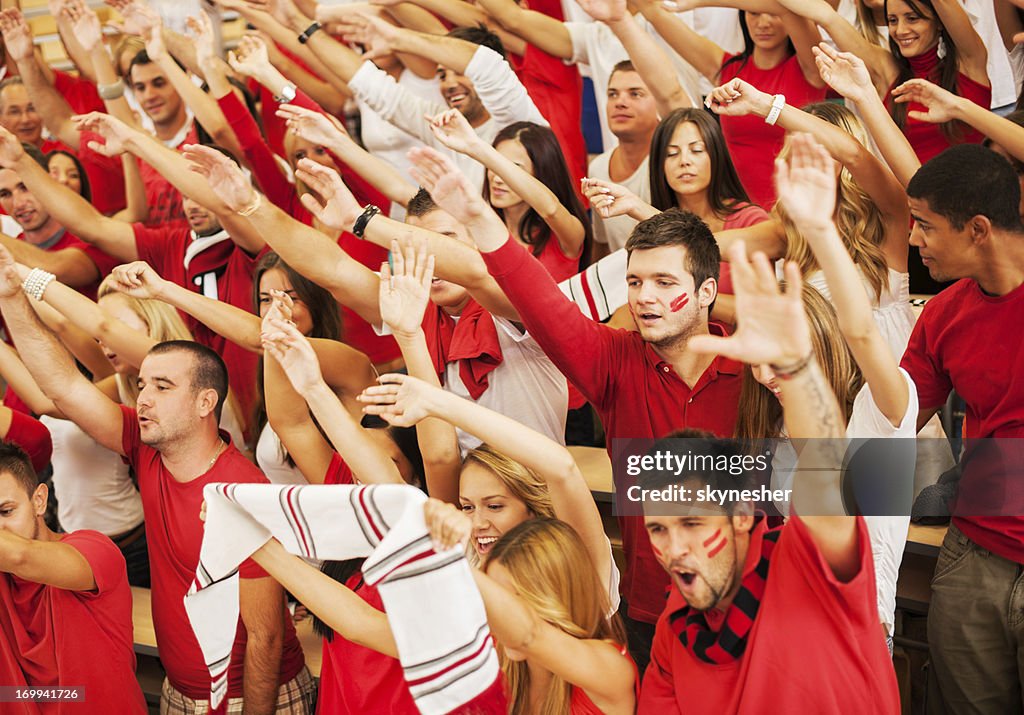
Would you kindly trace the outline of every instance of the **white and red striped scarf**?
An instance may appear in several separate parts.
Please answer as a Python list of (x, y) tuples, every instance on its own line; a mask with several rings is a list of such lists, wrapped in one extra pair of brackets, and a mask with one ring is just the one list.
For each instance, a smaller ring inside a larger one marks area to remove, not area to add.
[(628, 257), (625, 249), (620, 249), (591, 265), (585, 270), (559, 283), (558, 286), (569, 299), (576, 303), (582, 313), (591, 319), (600, 322), (607, 321), (616, 310), (628, 302), (626, 275)]
[(422, 713), (447, 713), (470, 703), (473, 711), (484, 712), (493, 709), (485, 702), (471, 702), (479, 696), (499, 692), (500, 669), (487, 623), (484, 606), (463, 551), (457, 548), (438, 553), (434, 550), (423, 519), (424, 494), (413, 487), (400, 485), (348, 486), (300, 486), (249, 484), (209, 484), (204, 490), (207, 512), (204, 537), (196, 577), (185, 599), (185, 608), (211, 674), (211, 708), (217, 709), (226, 695), (228, 667), (239, 615), (238, 566), (271, 538), (277, 538), (288, 552), (307, 558), (339, 560), (367, 557), (362, 570), (367, 584), (378, 585), (411, 693)]

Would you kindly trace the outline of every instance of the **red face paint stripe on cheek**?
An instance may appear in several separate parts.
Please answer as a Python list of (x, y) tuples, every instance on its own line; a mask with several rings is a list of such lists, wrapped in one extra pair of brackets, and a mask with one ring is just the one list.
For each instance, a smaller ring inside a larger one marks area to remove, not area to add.
[(717, 529), (716, 532), (701, 544), (706, 548), (711, 544), (715, 542), (719, 537), (721, 533), (721, 529)]
[(670, 304), (670, 308), (672, 312), (677, 312), (683, 308), (689, 302), (689, 297), (687, 293), (683, 293), (672, 301)]
[(723, 537), (721, 541), (712, 549), (708, 553), (708, 558), (713, 558), (727, 545), (728, 541), (727, 537)]

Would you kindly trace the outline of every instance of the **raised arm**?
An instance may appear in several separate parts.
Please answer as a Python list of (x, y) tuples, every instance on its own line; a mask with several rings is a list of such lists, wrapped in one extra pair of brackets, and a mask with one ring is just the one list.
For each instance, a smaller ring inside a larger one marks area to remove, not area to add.
[[(612, 710), (631, 711), (635, 697), (635, 670), (631, 661), (623, 656), (616, 644), (604, 640), (578, 638), (547, 622), (519, 596), (505, 588), (481, 570), (474, 570), (473, 575), (484, 602), (489, 626), (496, 641), (505, 648), (523, 654), (531, 663), (547, 670), (577, 687), (582, 688), (603, 711)], [(466, 543), (472, 531), (471, 519), (451, 506), (429, 499), (424, 508), (425, 520), (435, 544), (445, 547)]]
[[(234, 211), (246, 211), (249, 219), (275, 252), (298, 272), (329, 291), (338, 302), (349, 307), (371, 324), (379, 324), (379, 310), (377, 304), (377, 277), (367, 268), (350, 257), (332, 240), (319, 231), (297, 221), (261, 197), (235, 164), (218, 152), (207, 147), (193, 146), (186, 149), (185, 158), (193, 164), (193, 170), (206, 177), (214, 193)], [(308, 209), (317, 202), (307, 194), (301, 199)]]
[(21, 284), (13, 258), (6, 250), (0, 249), (0, 308), (12, 337), (21, 349), (32, 356), (27, 367), (41, 389), (63, 414), (75, 422), (103, 447), (124, 455), (122, 443), (122, 413), (118, 405), (108, 398), (77, 370), (72, 359), (56, 337), (40, 323), (21, 288)]
[(573, 55), (573, 47), (571, 37), (568, 30), (563, 23), (547, 15), (527, 8), (511, 0), (479, 0), (478, 5), (503, 28), (550, 55), (564, 59), (571, 59)]
[(802, 520), (837, 579), (847, 580), (856, 574), (860, 561), (855, 518), (844, 515), (839, 480), (845, 425), (836, 397), (823, 374), (812, 347), (810, 329), (802, 302), (802, 278), (795, 263), (788, 262), (785, 269), (786, 289), (780, 290), (773, 267), (764, 254), (756, 253), (749, 261), (742, 243), (732, 246), (731, 260), (738, 328), (730, 338), (706, 335), (691, 337), (687, 347), (698, 352), (719, 354), (751, 364), (770, 365), (778, 378), (786, 428), (790, 437), (807, 441), (800, 458), (800, 469), (794, 482), (792, 510)]
[(714, 83), (717, 79), (726, 54), (722, 48), (712, 41), (698, 34), (675, 14), (665, 9), (660, 2), (648, 0), (640, 4), (641, 12), (672, 49), (703, 76)]
[(933, 6), (939, 20), (956, 47), (960, 71), (975, 81), (986, 86), (990, 85), (987, 68), (988, 52), (983, 40), (975, 29), (961, 0), (933, 0)]
[(842, 333), (853, 354), (880, 412), (896, 427), (901, 425), (908, 410), (909, 390), (888, 345), (876, 325), (868, 298), (858, 281), (859, 274), (843, 243), (832, 220), (836, 193), (836, 178), (829, 153), (808, 134), (796, 134), (791, 140), (788, 161), (776, 160), (776, 182), (781, 203), (811, 247), (827, 280)]
[(62, 417), (53, 402), (44, 394), (27, 369), (16, 350), (4, 341), (0, 341), (0, 375), (7, 384), (25, 403), (34, 414)]
[[(402, 245), (393, 240), (391, 247), (391, 261), (381, 266), (379, 299), (382, 319), (396, 340), (411, 376), (439, 389), (441, 384), (427, 345), (422, 327), (423, 317), (428, 305), (433, 273), (433, 256), (428, 258), (425, 243), (415, 247), (410, 241)], [(434, 497), (453, 504), (459, 504), (459, 483), (462, 461), (456, 430), (445, 419), (427, 418), (416, 424), (417, 439), (423, 459), (427, 491)]]
[(396, 465), (343, 406), (323, 379), (316, 356), (308, 340), (291, 323), (272, 316), (266, 320), (263, 335), (264, 349), (269, 357), (279, 363), (298, 393), (303, 396), (317, 420), (338, 452), (345, 460), (356, 479), (363, 483), (405, 483)]
[(568, 256), (578, 256), (584, 244), (586, 230), (581, 221), (559, 202), (554, 193), (538, 179), (483, 140), (474, 132), (465, 117), (457, 110), (452, 109), (432, 118), (430, 128), (439, 141), (453, 150), (474, 158), (498, 176), (521, 198), (542, 217), (558, 241), (561, 251)]
[[(0, 530), (0, 573), (8, 573), (26, 581), (72, 591), (91, 591), (97, 588), (92, 568), (82, 554), (71, 545), (57, 541), (46, 541), (38, 539), (27, 539), (8, 530)], [(45, 485), (34, 493), (30, 503), (35, 512), (29, 518), (34, 519), (36, 515), (45, 512), (47, 489)]]
[(814, 51), (821, 76), (831, 88), (856, 105), (867, 128), (885, 160), (901, 184), (905, 187), (920, 166), (920, 162), (906, 137), (895, 123), (871, 84), (870, 76), (864, 62), (855, 55), (837, 51), (826, 43), (821, 43)]

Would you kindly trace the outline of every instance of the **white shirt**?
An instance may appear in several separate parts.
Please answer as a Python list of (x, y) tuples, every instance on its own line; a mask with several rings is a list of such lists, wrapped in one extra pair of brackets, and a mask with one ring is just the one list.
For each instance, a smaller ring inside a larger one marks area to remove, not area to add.
[(285, 450), (279, 438), (270, 425), (266, 424), (261, 432), (255, 448), (255, 457), (258, 466), (272, 484), (291, 484), (302, 485), (310, 483), (297, 467), (288, 463)]
[[(357, 100), (371, 108), (387, 121), (424, 143), (449, 155), (474, 185), (483, 186), (485, 171), (483, 165), (471, 158), (449, 150), (434, 137), (424, 116), (433, 116), (448, 109), (447, 104), (433, 102), (418, 96), (399, 84), (385, 72), (367, 61), (359, 69), (348, 84)], [(479, 46), (464, 72), (491, 118), (473, 130), (489, 144), (504, 127), (519, 121), (529, 121), (544, 126), (549, 126), (508, 63), (496, 52), (484, 46)]]
[[(501, 363), (488, 374), (488, 386), (476, 403), (486, 408), (512, 418), (563, 445), (568, 405), (568, 393), (566, 379), (529, 334), (522, 332), (508, 319), (493, 317), (503, 358)], [(446, 364), (444, 389), (466, 399), (470, 399), (470, 393), (461, 379), (458, 361)], [(460, 447), (464, 453), (480, 445), (481, 440), (461, 430), (457, 430)]]
[[(601, 217), (598, 211), (592, 209), (591, 214), (595, 241), (608, 245), (610, 252), (623, 248), (627, 239), (638, 222), (627, 215), (605, 218)], [(645, 158), (632, 175), (618, 183), (626, 188), (648, 204), (651, 199), (649, 172), (649, 156)], [(610, 176), (609, 165), (613, 149), (597, 156), (591, 161), (587, 176), (613, 182)]]
[(1006, 50), (996, 21), (993, 3), (979, 0), (961, 0), (975, 30), (982, 40), (987, 50), (987, 70), (992, 89), (991, 109), (1014, 103), (1017, 98), (1016, 86), (1008, 54)]
[(89, 529), (111, 536), (129, 532), (144, 521), (141, 497), (131, 478), (128, 466), (118, 454), (100, 445), (74, 423), (68, 420), (44, 416), (40, 420), (50, 431), (53, 447), (52, 459), (54, 491), (58, 501), (58, 521), (66, 532)]
[[(387, 121), (363, 101), (356, 99), (360, 114), (362, 142), (367, 151), (398, 169), (414, 186), (418, 183), (412, 177), (409, 171), (411, 163), (406, 156), (410, 148), (423, 146), (423, 142)], [(436, 78), (423, 79), (407, 69), (403, 69), (397, 80), (398, 85), (415, 95), (435, 105), (440, 105), (444, 103)], [(394, 220), (403, 222), (405, 215), (405, 208), (393, 203), (390, 216)]]

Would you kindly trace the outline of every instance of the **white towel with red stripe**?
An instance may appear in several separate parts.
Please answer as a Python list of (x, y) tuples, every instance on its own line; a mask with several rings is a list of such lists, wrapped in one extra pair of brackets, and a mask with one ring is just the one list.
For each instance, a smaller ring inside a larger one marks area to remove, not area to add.
[[(424, 494), (412, 486), (394, 485), (352, 486), (233, 484), (212, 484), (205, 486), (206, 516), (205, 532), (195, 579), (185, 599), (185, 608), (211, 674), (211, 708), (218, 708), (226, 695), (228, 668), (239, 616), (238, 566), (271, 538), (277, 538), (288, 552), (307, 558), (339, 560), (367, 557), (362, 570), (366, 583), (377, 586), (389, 620), (410, 691), (418, 707), (424, 714), (445, 713), (459, 709), (485, 692), (494, 693), (501, 673), (487, 623), (484, 607), (463, 550), (458, 548), (439, 553), (434, 550), (423, 517)], [(472, 710), (489, 711), (492, 707), (480, 701)]]
[(583, 271), (559, 283), (559, 287), (565, 295), (577, 305), (582, 313), (591, 319), (600, 322), (607, 321), (616, 310), (628, 302), (628, 291), (626, 279), (626, 273), (628, 257), (625, 249), (620, 249), (591, 265)]

